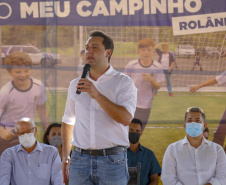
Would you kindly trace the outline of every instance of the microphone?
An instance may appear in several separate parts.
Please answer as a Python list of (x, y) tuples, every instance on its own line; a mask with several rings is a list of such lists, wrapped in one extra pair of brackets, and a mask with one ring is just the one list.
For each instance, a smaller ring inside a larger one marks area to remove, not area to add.
[[(91, 65), (87, 63), (87, 65), (86, 63), (83, 69), (83, 72), (81, 78), (86, 78), (87, 75), (91, 68)], [(80, 94), (81, 92), (80, 90), (79, 92), (79, 87), (76, 92), (76, 94)]]

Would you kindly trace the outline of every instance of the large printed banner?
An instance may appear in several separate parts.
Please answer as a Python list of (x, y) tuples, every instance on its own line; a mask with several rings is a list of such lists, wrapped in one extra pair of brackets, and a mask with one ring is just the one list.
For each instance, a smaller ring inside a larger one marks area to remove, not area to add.
[(0, 25), (63, 25), (102, 26), (174, 26), (174, 35), (209, 32), (210, 28), (214, 31), (222, 31), (226, 30), (226, 0), (63, 0), (49, 1), (33, 0), (35, 1), (27, 0), (1, 0), (0, 5)]

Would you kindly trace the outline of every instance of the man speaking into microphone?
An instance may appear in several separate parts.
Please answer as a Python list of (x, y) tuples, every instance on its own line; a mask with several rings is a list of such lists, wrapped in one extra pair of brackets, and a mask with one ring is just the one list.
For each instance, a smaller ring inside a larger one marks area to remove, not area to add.
[[(113, 40), (106, 34), (100, 31), (94, 31), (89, 34), (89, 37), (86, 43), (85, 54), (86, 63), (90, 64), (91, 68), (85, 78), (77, 78), (70, 83), (64, 116), (62, 119), (62, 134), (63, 154), (62, 169), (65, 182), (69, 176), (69, 185), (127, 185), (129, 175), (127, 169), (127, 157), (126, 148), (129, 147), (128, 132), (128, 126), (132, 119), (136, 108), (137, 90), (132, 80), (127, 76), (114, 70), (110, 64), (110, 60), (114, 47)], [(73, 144), (74, 149), (70, 157), (70, 152)], [(79, 91), (82, 93), (75, 93)]]

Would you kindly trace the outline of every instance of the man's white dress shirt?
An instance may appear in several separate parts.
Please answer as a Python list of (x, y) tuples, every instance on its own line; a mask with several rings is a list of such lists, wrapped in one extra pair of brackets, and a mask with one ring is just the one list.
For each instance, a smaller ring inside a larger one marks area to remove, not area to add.
[(217, 144), (207, 140), (203, 137), (201, 145), (197, 148), (192, 147), (189, 142), (186, 136), (181, 140), (169, 145), (165, 153), (163, 158), (162, 171), (161, 179), (164, 185), (205, 185), (206, 183), (210, 183), (213, 185), (226, 185), (226, 158), (225, 153), (222, 147)]
[[(84, 149), (101, 149), (108, 148), (120, 145), (129, 147), (128, 134), (128, 126), (125, 126), (113, 120), (101, 107), (95, 99), (91, 98), (89, 94), (83, 91), (80, 95), (76, 94), (76, 87), (80, 77), (71, 82), (69, 87), (65, 111), (62, 121), (67, 124), (74, 125), (73, 133), (73, 137), (71, 141), (72, 145)], [(126, 75), (114, 70), (111, 66), (108, 70), (95, 81), (88, 77), (86, 78), (93, 83), (99, 92), (115, 104), (120, 105), (126, 108), (129, 113), (133, 116), (136, 108), (137, 90), (131, 78)]]

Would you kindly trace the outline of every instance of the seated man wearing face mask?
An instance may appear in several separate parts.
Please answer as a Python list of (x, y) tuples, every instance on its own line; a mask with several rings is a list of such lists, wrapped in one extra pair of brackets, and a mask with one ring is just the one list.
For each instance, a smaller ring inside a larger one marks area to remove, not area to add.
[(59, 154), (57, 148), (52, 146), (40, 143), (36, 140), (37, 128), (34, 123), (30, 118), (22, 118), (16, 123), (15, 128), (15, 132), (19, 140), (20, 144), (7, 149), (2, 153), (0, 161), (0, 185), (28, 185), (30, 184), (35, 185), (63, 185), (62, 171), (61, 166), (61, 162)]
[(161, 172), (161, 168), (153, 152), (150, 150), (146, 148), (139, 143), (139, 138), (141, 137), (142, 133), (142, 122), (138, 119), (134, 118), (130, 124), (129, 127), (129, 134), (130, 148), (127, 149), (128, 167), (134, 167), (138, 166), (139, 161), (141, 164), (140, 181), (140, 185), (158, 185), (158, 177), (160, 176)]
[(226, 185), (226, 157), (222, 146), (207, 140), (203, 136), (203, 132), (207, 125), (205, 119), (205, 115), (202, 109), (196, 107), (192, 107), (188, 108), (185, 114), (185, 121), (184, 126), (187, 134), (184, 139), (181, 140), (169, 145), (164, 155), (163, 159), (162, 170), (162, 174), (161, 178), (164, 185)]

